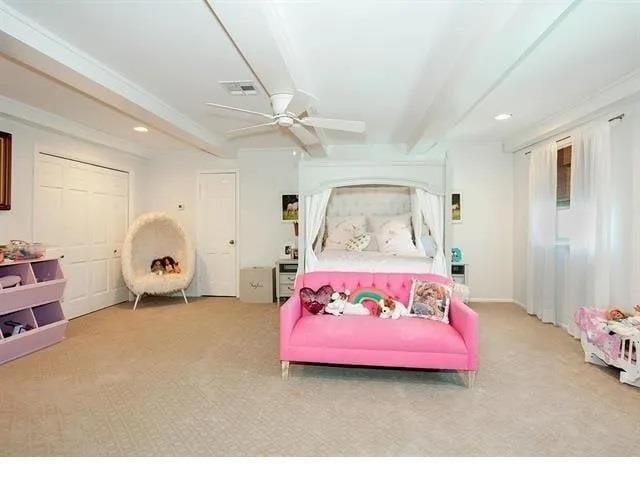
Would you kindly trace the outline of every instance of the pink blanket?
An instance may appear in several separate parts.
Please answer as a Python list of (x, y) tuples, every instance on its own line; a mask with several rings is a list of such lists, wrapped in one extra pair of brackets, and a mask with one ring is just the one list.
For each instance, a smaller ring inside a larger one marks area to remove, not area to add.
[(581, 331), (585, 332), (589, 342), (599, 348), (607, 356), (604, 360), (608, 362), (612, 359), (618, 358), (621, 346), (619, 335), (611, 335), (607, 329), (606, 310), (594, 308), (581, 307), (577, 311), (574, 318), (576, 324)]

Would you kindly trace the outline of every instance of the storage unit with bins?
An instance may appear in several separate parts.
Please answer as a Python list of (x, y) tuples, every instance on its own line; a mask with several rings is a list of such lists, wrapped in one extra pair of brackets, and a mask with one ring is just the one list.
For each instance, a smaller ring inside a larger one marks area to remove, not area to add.
[[(0, 277), (17, 274), (22, 280), (19, 286), (0, 289), (0, 364), (14, 359), (61, 341), (64, 337), (68, 321), (65, 319), (61, 303), (66, 282), (58, 259), (42, 259), (19, 261), (6, 261), (0, 264)], [(13, 327), (9, 325), (12, 321), (23, 325), (27, 330), (12, 336)]]

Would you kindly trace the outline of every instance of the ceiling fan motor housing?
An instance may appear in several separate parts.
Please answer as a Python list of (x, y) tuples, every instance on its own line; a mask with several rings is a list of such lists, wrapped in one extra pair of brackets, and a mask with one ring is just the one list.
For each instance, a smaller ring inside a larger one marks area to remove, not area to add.
[(274, 114), (279, 115), (286, 114), (286, 110), (293, 97), (293, 94), (273, 94), (270, 98)]
[(288, 116), (283, 116), (281, 117), (280, 117), (276, 120), (278, 125), (282, 127), (290, 127), (294, 124), (294, 120)]

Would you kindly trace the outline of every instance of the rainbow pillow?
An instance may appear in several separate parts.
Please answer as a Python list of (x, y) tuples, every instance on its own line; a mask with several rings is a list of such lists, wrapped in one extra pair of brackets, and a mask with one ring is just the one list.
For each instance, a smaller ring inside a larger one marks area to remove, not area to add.
[(354, 304), (363, 304), (368, 308), (372, 315), (377, 316), (379, 315), (379, 301), (390, 296), (388, 294), (380, 290), (373, 288), (361, 288), (353, 292), (352, 291), (349, 301)]

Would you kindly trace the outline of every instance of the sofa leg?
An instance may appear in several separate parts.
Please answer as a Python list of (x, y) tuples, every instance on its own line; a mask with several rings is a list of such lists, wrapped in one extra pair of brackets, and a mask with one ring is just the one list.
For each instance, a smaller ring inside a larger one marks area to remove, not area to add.
[(281, 365), (282, 377), (283, 379), (287, 379), (289, 375), (289, 368), (290, 362), (288, 361), (281, 361)]
[(470, 389), (474, 387), (476, 375), (477, 371), (465, 371), (464, 373), (464, 377), (466, 386)]
[(141, 297), (141, 295), (137, 295), (135, 301), (133, 308), (134, 312), (136, 310), (138, 303)]

